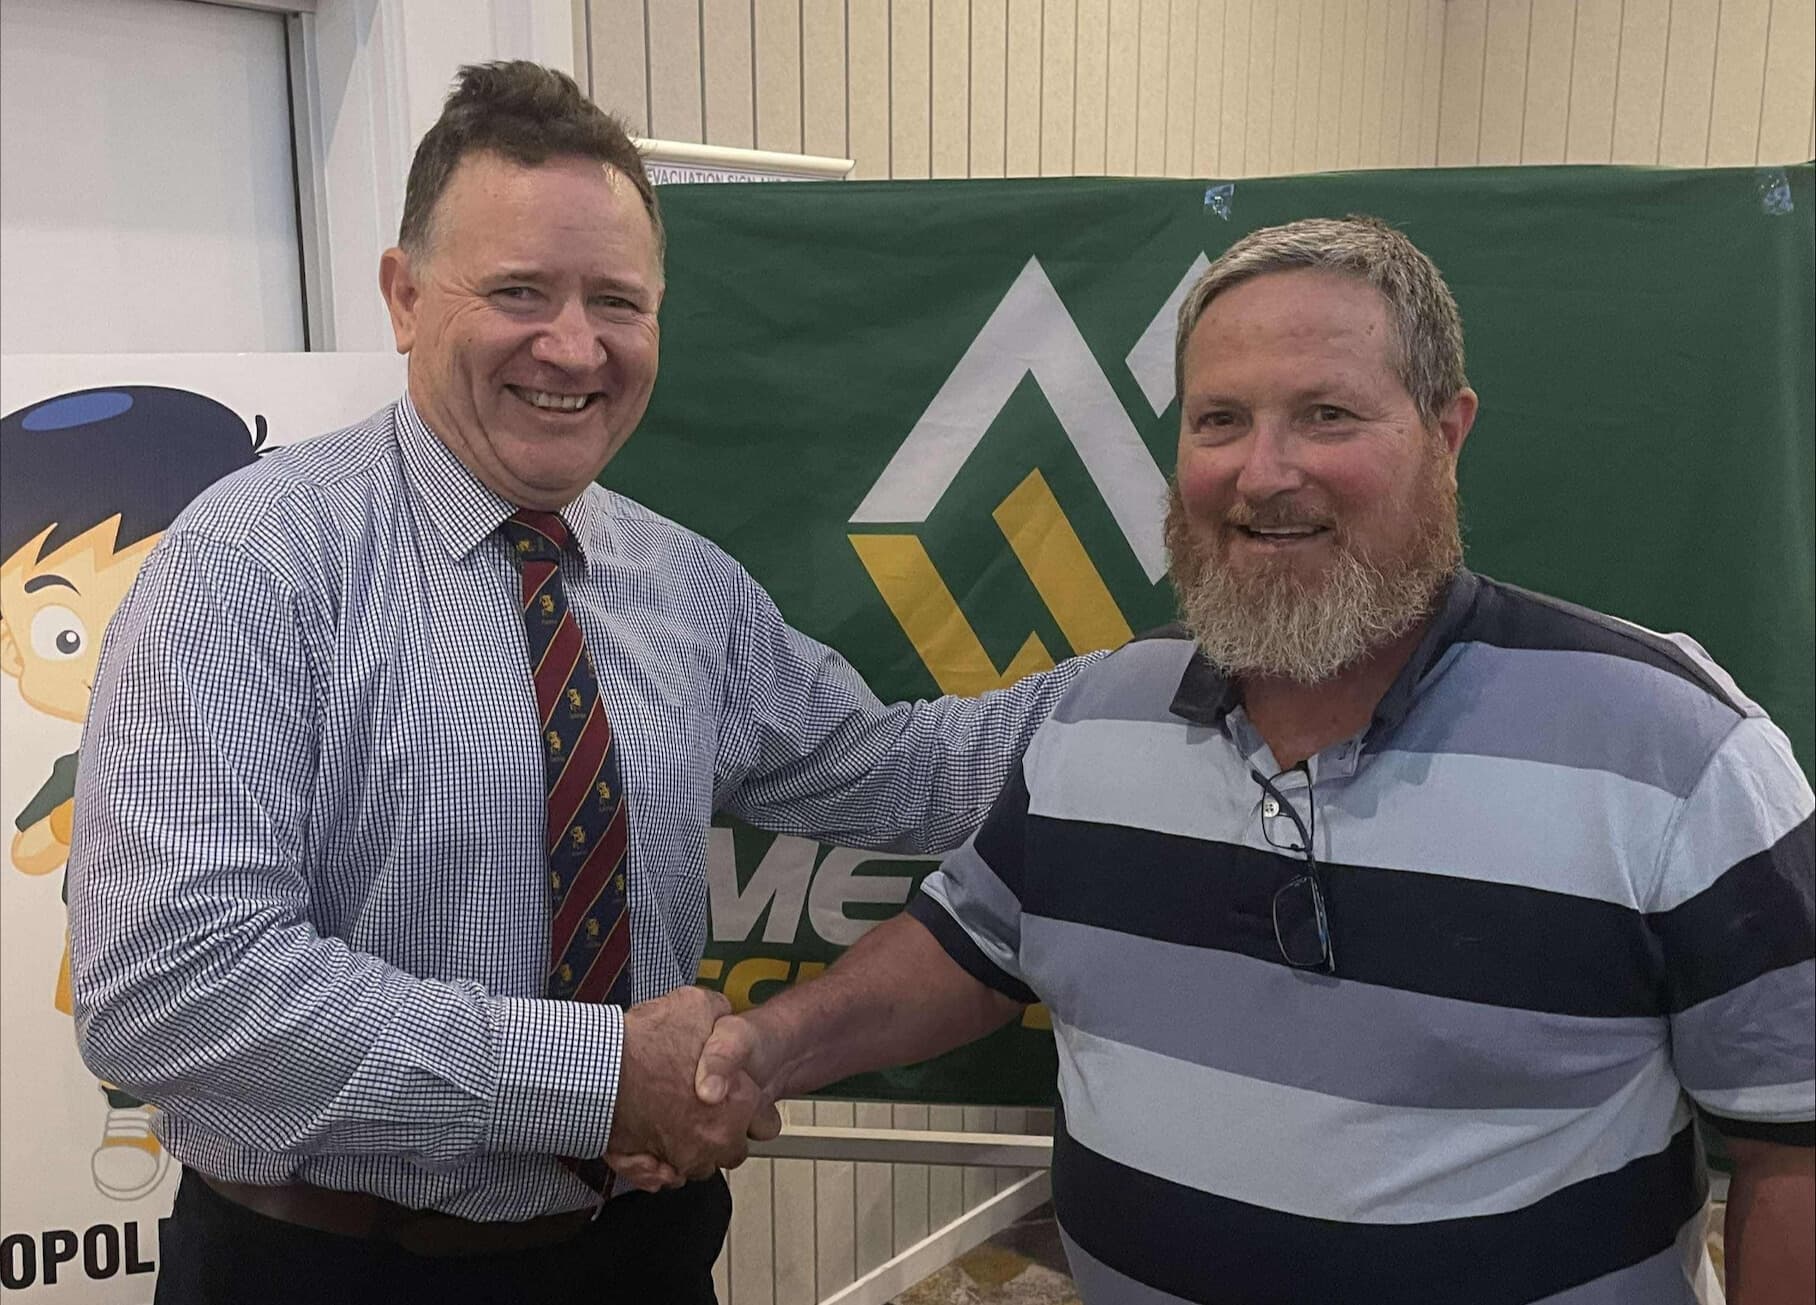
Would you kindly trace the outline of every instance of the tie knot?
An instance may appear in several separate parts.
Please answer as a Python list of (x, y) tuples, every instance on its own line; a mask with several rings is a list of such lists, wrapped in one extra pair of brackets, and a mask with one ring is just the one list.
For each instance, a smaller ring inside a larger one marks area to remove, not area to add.
[(511, 544), (517, 556), (559, 562), (560, 558), (573, 544), (572, 534), (558, 513), (522, 508), (501, 524), (500, 531)]

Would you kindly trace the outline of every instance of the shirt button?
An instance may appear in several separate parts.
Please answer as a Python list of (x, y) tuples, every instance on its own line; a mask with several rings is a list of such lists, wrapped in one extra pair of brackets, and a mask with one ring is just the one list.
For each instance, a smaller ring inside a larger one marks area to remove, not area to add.
[(1280, 813), (1280, 804), (1272, 797), (1265, 797), (1261, 809), (1264, 817), (1269, 818), (1277, 817)]

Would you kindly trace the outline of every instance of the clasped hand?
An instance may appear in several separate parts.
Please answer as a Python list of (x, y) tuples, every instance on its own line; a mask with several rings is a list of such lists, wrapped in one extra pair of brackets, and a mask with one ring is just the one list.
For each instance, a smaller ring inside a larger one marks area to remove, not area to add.
[[(647, 1192), (680, 1185), (685, 1181), (709, 1177), (716, 1169), (737, 1167), (747, 1157), (749, 1140), (768, 1140), (780, 1133), (780, 1114), (744, 1039), (745, 1023), (730, 1015), (730, 1003), (720, 994), (689, 986), (626, 1009), (618, 1095), (605, 1159), (620, 1179)], [(715, 1037), (715, 1023), (726, 1020)]]

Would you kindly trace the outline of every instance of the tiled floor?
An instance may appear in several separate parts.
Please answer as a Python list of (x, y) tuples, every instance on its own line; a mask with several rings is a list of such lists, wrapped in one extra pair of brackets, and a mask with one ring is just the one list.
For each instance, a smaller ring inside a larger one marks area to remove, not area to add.
[[(1067, 1270), (1050, 1204), (1041, 1206), (1010, 1228), (896, 1298), (892, 1305), (1081, 1305)], [(1723, 1269), (1722, 1206), (1717, 1203), (1711, 1223), (1710, 1252), (1718, 1278)]]

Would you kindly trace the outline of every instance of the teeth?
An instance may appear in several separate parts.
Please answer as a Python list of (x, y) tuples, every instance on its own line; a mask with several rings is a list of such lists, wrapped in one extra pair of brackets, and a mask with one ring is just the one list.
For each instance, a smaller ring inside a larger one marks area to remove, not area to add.
[(585, 406), (591, 396), (587, 394), (565, 395), (546, 392), (520, 389), (516, 391), (529, 402), (540, 408), (564, 411), (577, 411)]

